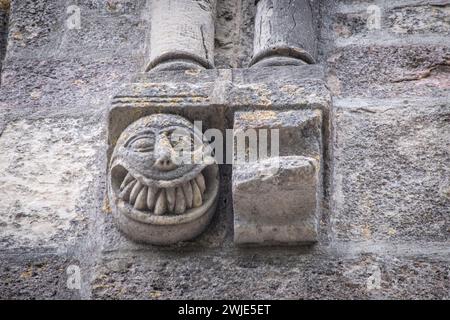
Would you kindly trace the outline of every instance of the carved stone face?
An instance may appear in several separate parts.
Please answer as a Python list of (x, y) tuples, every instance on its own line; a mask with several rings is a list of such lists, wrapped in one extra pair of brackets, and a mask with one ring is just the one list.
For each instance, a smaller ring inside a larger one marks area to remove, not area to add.
[[(210, 212), (214, 206), (218, 191), (217, 164), (209, 165), (203, 162), (199, 161), (206, 147), (203, 143), (201, 133), (195, 132), (193, 125), (185, 119), (179, 116), (164, 114), (157, 114), (142, 118), (132, 124), (123, 132), (118, 140), (111, 159), (110, 168), (110, 198), (113, 203), (116, 214), (123, 215), (137, 223), (149, 225), (180, 225), (192, 222)], [(132, 237), (149, 242), (158, 242), (148, 238), (148, 234), (143, 238), (131, 233)], [(118, 221), (125, 221), (123, 216)]]

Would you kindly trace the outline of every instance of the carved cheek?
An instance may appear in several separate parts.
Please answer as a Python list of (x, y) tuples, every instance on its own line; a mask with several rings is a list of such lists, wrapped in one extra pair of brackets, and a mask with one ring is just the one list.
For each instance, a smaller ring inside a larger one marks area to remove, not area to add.
[(196, 154), (198, 151), (198, 149), (202, 149), (203, 142), (197, 139), (192, 131), (179, 131), (173, 132), (170, 136), (171, 143), (173, 148), (173, 157), (177, 162), (179, 164), (193, 164), (198, 163), (196, 158)]
[(124, 146), (122, 154), (124, 161), (135, 168), (132, 168), (142, 172), (151, 167), (154, 162), (155, 142), (155, 138), (154, 134), (148, 133), (142, 134), (142, 133), (134, 136), (127, 141)]

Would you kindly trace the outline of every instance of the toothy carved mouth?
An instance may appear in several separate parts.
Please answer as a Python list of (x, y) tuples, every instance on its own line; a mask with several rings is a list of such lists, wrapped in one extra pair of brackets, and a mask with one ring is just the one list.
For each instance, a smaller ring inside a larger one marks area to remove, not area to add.
[(119, 198), (137, 210), (156, 215), (167, 215), (171, 214), (180, 215), (184, 213), (189, 209), (201, 207), (204, 201), (204, 196), (206, 189), (206, 180), (201, 172), (194, 178), (177, 186), (166, 188), (160, 188), (143, 184), (129, 173), (125, 177), (120, 187), (119, 194)]

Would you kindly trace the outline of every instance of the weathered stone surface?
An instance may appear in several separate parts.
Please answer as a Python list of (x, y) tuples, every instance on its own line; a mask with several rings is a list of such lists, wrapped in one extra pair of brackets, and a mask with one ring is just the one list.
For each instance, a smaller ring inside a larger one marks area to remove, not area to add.
[(240, 22), (239, 39), (238, 43), (234, 45), (237, 52), (236, 56), (238, 63), (238, 67), (245, 68), (248, 66), (251, 60), (253, 51), (253, 42), (255, 30), (254, 27), (254, 23), (256, 11), (255, 1), (251, 0), (239, 0), (240, 12), (238, 18)]
[(218, 1), (216, 5), (217, 14), (215, 24), (215, 56), (214, 63), (217, 68), (238, 68), (240, 63), (238, 55), (239, 54), (236, 46), (240, 41), (241, 31), (240, 33), (242, 18), (243, 11), (242, 8), (241, 1), (237, 0), (225, 1)]
[[(107, 108), (108, 101), (117, 91), (117, 86), (122, 82), (131, 78), (130, 70), (138, 70), (138, 64), (136, 59), (120, 57), (113, 58), (109, 57), (101, 57), (97, 60), (93, 58), (53, 59), (37, 59), (30, 58), (5, 60), (2, 76), (2, 84), (0, 100), (0, 108), (6, 117), (13, 118), (17, 114), (29, 113), (38, 114), (45, 118), (51, 115), (60, 115), (69, 112), (74, 115), (82, 116), (88, 113), (97, 113)], [(15, 109), (15, 113), (9, 112)]]
[[(83, 56), (83, 52), (91, 52), (95, 58), (115, 56), (129, 53), (129, 48), (132, 48), (132, 55), (141, 54), (145, 53), (146, 37), (145, 29), (147, 26), (146, 16), (142, 14), (146, 9), (144, 0), (133, 0), (119, 1), (105, 1), (97, 2), (85, 1), (78, 4), (80, 19), (80, 24), (79, 28), (67, 27), (71, 14), (66, 14), (62, 23), (62, 29), (57, 32), (64, 35), (59, 40), (58, 52), (53, 53), (58, 57), (74, 57)], [(81, 52), (79, 48), (84, 48)]]
[(334, 127), (336, 131), (333, 143), (334, 150), (333, 191), (333, 230), (337, 239), (357, 241), (404, 241), (411, 240), (448, 241), (450, 237), (450, 107), (447, 100), (439, 101), (416, 100), (404, 101), (374, 101), (336, 100)]
[[(148, 116), (148, 105), (153, 103), (154, 111), (182, 114), (193, 121), (205, 115), (205, 123), (232, 129), (234, 112), (238, 111), (304, 109), (324, 109), (324, 122), (328, 108), (336, 129), (337, 147), (324, 162), (324, 195), (319, 230), (319, 242), (312, 248), (236, 248), (233, 242), (233, 221), (230, 166), (221, 167), (221, 186), (217, 213), (207, 230), (195, 240), (163, 249), (134, 243), (116, 229), (106, 200), (106, 156), (101, 145), (103, 133), (79, 144), (83, 151), (91, 144), (98, 155), (90, 162), (73, 163), (77, 144), (68, 138), (70, 155), (58, 150), (58, 163), (95, 172), (94, 180), (76, 202), (76, 211), (88, 218), (67, 230), (60, 230), (50, 243), (55, 244), (51, 256), (38, 253), (35, 242), (22, 242), (20, 229), (15, 238), (6, 238), (0, 246), (0, 297), (11, 298), (222, 298), (354, 298), (449, 299), (449, 245), (444, 226), (448, 221), (448, 179), (447, 122), (444, 110), (438, 113), (439, 105), (448, 106), (448, 45), (447, 0), (382, 0), (376, 1), (341, 0), (337, 1), (309, 1), (318, 7), (315, 22), (320, 28), (318, 65), (296, 68), (213, 70), (215, 76), (196, 75), (152, 74), (151, 82), (170, 83), (176, 88), (160, 91), (177, 95), (205, 90), (208, 104), (177, 96), (162, 102), (146, 101), (130, 117)], [(27, 170), (35, 163), (47, 169), (47, 143), (37, 143), (44, 150), (33, 152), (34, 159), (21, 150), (23, 162), (8, 142), (33, 141), (22, 122), (33, 123), (32, 132), (35, 137), (48, 117), (55, 123), (83, 117), (83, 129), (74, 130), (89, 135), (93, 123), (104, 123), (105, 114), (119, 86), (140, 71), (150, 53), (150, 1), (140, 0), (17, 0), (12, 2), (10, 30), (0, 92), (0, 131), (6, 129), (7, 136), (0, 136), (2, 160), (13, 155)], [(247, 67), (253, 54), (255, 0), (219, 0), (216, 24), (215, 62), (216, 68)], [(83, 282), (80, 292), (66, 291), (67, 266), (89, 261), (89, 265), (81, 267)], [(368, 31), (365, 19), (368, 7), (374, 4), (382, 9), (381, 29)], [(67, 28), (68, 6), (75, 4), (81, 9), (81, 30)], [(331, 186), (342, 186), (344, 203), (332, 202), (329, 209), (328, 179)], [(325, 70), (334, 96), (349, 97), (344, 101), (336, 99), (336, 110), (330, 109), (331, 99), (321, 70)], [(54, 251), (66, 251), (67, 238), (75, 237), (78, 251), (56, 256)], [(122, 119), (131, 109), (121, 101)], [(377, 100), (384, 97), (401, 98), (394, 103)], [(344, 175), (341, 182), (336, 178), (333, 170)], [(54, 148), (65, 150), (58, 138)], [(2, 177), (15, 178), (13, 174), (1, 172)], [(43, 207), (45, 215), (56, 208)], [(367, 221), (371, 234), (361, 227)], [(29, 196), (20, 190), (21, 201)], [(77, 180), (77, 190), (86, 186)], [(355, 100), (355, 96), (365, 96), (367, 100)], [(44, 190), (55, 190), (44, 184)], [(153, 94), (151, 86), (145, 93)], [(375, 281), (379, 274), (381, 286)]]
[[(58, 299), (80, 299), (82, 294), (82, 289), (83, 281), (87, 280), (82, 277), (87, 278), (87, 274), (83, 274), (80, 264), (75, 258), (48, 254), (41, 254), (31, 253), (27, 256), (13, 255), (2, 255), (0, 259), (0, 299), (11, 300), (34, 300), (39, 299), (43, 300)], [(70, 279), (72, 275), (78, 276), (71, 272), (70, 268), (78, 268), (80, 279)]]
[(373, 45), (369, 46), (352, 46), (339, 49), (328, 58), (329, 65), (333, 70), (329, 77), (330, 86), (336, 96), (355, 96), (392, 98), (401, 97), (408, 98), (412, 96), (437, 96), (446, 97), (450, 91), (450, 47), (439, 45), (430, 46), (425, 45), (385, 46)]
[(306, 156), (320, 160), (322, 153), (322, 114), (321, 110), (293, 110), (291, 111), (264, 111), (242, 112), (236, 112), (234, 119), (234, 131), (239, 130), (239, 132), (244, 132), (249, 129), (259, 130), (260, 129), (278, 129), (279, 141), (279, 156), (294, 156), (299, 155)]
[(316, 65), (297, 67), (279, 67), (274, 70), (266, 68), (249, 69), (186, 71), (176, 71), (147, 74), (139, 74), (133, 82), (123, 86), (113, 99), (108, 118), (108, 136), (110, 147), (115, 144), (119, 136), (128, 125), (142, 117), (157, 113), (167, 113), (180, 115), (191, 121), (202, 121), (203, 129), (214, 128), (221, 130), (232, 127), (232, 119), (235, 112), (257, 108), (273, 110), (298, 109), (321, 109), (328, 115), (331, 98), (324, 79), (323, 69)]
[(7, 1), (1, 1), (0, 4), (0, 69), (1, 71), (3, 59), (6, 52), (7, 39), (9, 22), (9, 18), (10, 4), (9, 0)]
[(89, 203), (88, 190), (99, 170), (95, 164), (101, 129), (98, 125), (88, 124), (82, 119), (61, 119), (23, 120), (7, 124), (0, 137), (0, 149), (4, 151), (0, 155), (0, 192), (2, 199), (0, 206), (0, 248), (9, 250), (18, 247), (59, 246), (74, 241), (86, 227), (87, 209)]
[(320, 195), (318, 191), (319, 187), (320, 164), (316, 159), (298, 156), (296, 157), (289, 157), (271, 158), (267, 160), (241, 165), (233, 165), (233, 203), (235, 219), (234, 224), (234, 241), (238, 244), (295, 244), (313, 242), (317, 240), (317, 208)]
[(301, 65), (305, 63), (315, 63), (317, 54), (317, 42), (313, 20), (313, 16), (309, 0), (258, 0), (255, 20), (254, 51), (250, 65), (256, 66)]
[(34, 51), (36, 53), (41, 50), (49, 49), (53, 40), (58, 36), (58, 31), (64, 27), (64, 21), (62, 15), (65, 11), (64, 1), (41, 1), (25, 0), (23, 1), (12, 1), (11, 6), (11, 12), (9, 26), (9, 33), (7, 57), (19, 55), (22, 53), (27, 53), (31, 54)]
[(327, 114), (330, 104), (331, 98), (330, 93), (325, 81), (323, 67), (318, 65), (307, 65), (303, 66), (292, 66), (269, 68), (243, 69), (233, 70), (233, 85), (225, 97), (224, 102), (232, 106), (237, 106), (239, 110), (252, 109), (256, 108), (261, 109), (279, 110), (294, 109), (322, 109)]
[[(296, 244), (304, 242), (313, 242), (317, 240), (321, 193), (322, 129), (322, 118), (320, 110), (295, 111), (277, 112), (272, 111), (238, 112), (235, 116), (234, 129), (235, 142), (238, 150), (237, 161), (233, 166), (233, 205), (235, 218), (234, 225), (234, 241), (238, 244), (275, 244), (279, 243)], [(239, 153), (239, 139), (242, 139), (249, 129), (255, 129), (258, 139), (258, 150), (245, 150), (248, 155), (249, 159), (241, 159)], [(253, 151), (261, 156), (261, 149), (265, 144), (260, 137), (260, 129), (279, 129), (279, 142), (272, 138), (273, 132), (270, 132), (270, 143), (266, 142), (268, 147), (267, 154), (271, 156), (266, 159), (256, 157), (256, 161), (251, 159)], [(277, 142), (279, 151), (280, 156), (273, 154)]]
[[(435, 34), (443, 36), (450, 34), (450, 3), (447, 1), (431, 1), (419, 3), (412, 1), (406, 1), (402, 3), (394, 1), (387, 1), (381, 5), (377, 4), (371, 6), (362, 4), (358, 6), (350, 5), (342, 5), (337, 6), (335, 14), (329, 18), (333, 19), (333, 30), (338, 38), (345, 39), (350, 37), (354, 37), (360, 40), (373, 36), (395, 36), (410, 35)], [(374, 18), (379, 20), (377, 25), (371, 25)]]
[(146, 70), (148, 71), (156, 67), (160, 70), (168, 70), (206, 68), (212, 68), (214, 65), (214, 39), (216, 4), (216, 0), (175, 0), (171, 1), (159, 0), (153, 0), (151, 4), (151, 19), (150, 60)]
[(376, 254), (364, 254), (349, 256), (309, 253), (300, 250), (266, 249), (262, 250), (229, 250), (206, 254), (201, 254), (197, 251), (187, 252), (146, 252), (122, 254), (107, 254), (100, 263), (95, 266), (92, 297), (100, 299), (273, 299), (448, 299), (450, 288), (448, 280), (448, 259), (431, 256), (417, 257)]
[(139, 51), (143, 54), (145, 43), (145, 31), (148, 22), (141, 13), (145, 9), (145, 0), (132, 1), (128, 0), (85, 0), (72, 3), (65, 1), (40, 1), (27, 0), (23, 1), (12, 1), (11, 11), (9, 45), (7, 57), (12, 58), (27, 56), (35, 58), (56, 57), (60, 58), (71, 57), (82, 57), (92, 53), (98, 58), (102, 55), (109, 55), (124, 52), (129, 54), (129, 47), (133, 48), (132, 55)]

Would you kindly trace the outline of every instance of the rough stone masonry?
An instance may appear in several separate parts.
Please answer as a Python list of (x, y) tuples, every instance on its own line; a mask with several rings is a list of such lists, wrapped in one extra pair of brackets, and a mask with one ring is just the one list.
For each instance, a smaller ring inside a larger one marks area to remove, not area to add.
[[(341, 1), (293, 0), (170, 1), (144, 0), (9, 0), (0, 2), (0, 286), (0, 299), (187, 299), (191, 298), (266, 299), (450, 299), (450, 0)], [(221, 164), (213, 168), (174, 166), (167, 142), (173, 126), (180, 127), (201, 119), (205, 130), (213, 128), (236, 135), (247, 129), (279, 129), (279, 156), (244, 166)], [(190, 238), (162, 246), (152, 243), (155, 238), (136, 239), (163, 221), (163, 226), (176, 221), (174, 234)], [(137, 228), (123, 229), (124, 217), (143, 222)], [(153, 168), (147, 168), (147, 149), (157, 150)], [(276, 175), (261, 175), (278, 160)], [(189, 218), (195, 229), (176, 224)], [(120, 161), (110, 166), (118, 153)]]

